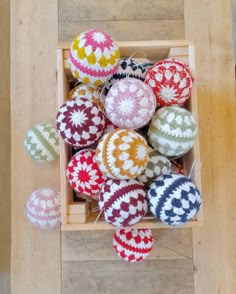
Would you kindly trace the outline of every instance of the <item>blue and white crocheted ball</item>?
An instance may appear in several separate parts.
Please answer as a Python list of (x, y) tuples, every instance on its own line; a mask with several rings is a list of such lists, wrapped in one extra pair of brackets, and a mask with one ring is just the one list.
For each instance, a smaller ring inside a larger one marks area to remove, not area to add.
[(169, 225), (176, 226), (184, 224), (191, 220), (198, 212), (200, 208), (201, 204), (201, 196), (199, 191), (195, 185), (191, 180), (184, 176), (179, 174), (169, 174), (167, 175), (163, 175), (157, 178), (150, 187), (147, 194), (149, 206), (151, 211), (155, 217), (159, 219), (163, 222)]
[(140, 64), (133, 59), (129, 58), (123, 58), (125, 59), (120, 59), (118, 63), (118, 67), (116, 73), (114, 73), (112, 77), (105, 83), (105, 92), (107, 93), (112, 86), (115, 82), (128, 77), (133, 78), (140, 79), (138, 80), (144, 81), (144, 77), (146, 69)]

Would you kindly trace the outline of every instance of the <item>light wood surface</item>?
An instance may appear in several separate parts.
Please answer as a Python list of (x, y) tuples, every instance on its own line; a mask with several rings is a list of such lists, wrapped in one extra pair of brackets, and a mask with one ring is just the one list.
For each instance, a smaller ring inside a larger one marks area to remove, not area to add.
[(198, 82), (205, 84), (205, 90), (198, 89), (201, 154), (202, 158), (202, 178), (204, 217), (204, 227), (193, 230), (193, 244), (195, 275), (195, 294), (231, 294), (236, 293), (236, 260), (235, 256), (236, 248), (236, 238), (235, 229), (236, 219), (235, 215), (236, 201), (235, 193), (236, 181), (236, 138), (235, 134), (236, 122), (234, 65), (232, 41), (231, 1), (227, 0), (223, 1), (218, 0), (212, 1), (202, 0), (198, 1), (185, 0), (185, 22), (186, 38), (194, 40), (196, 47), (197, 75)]
[(1, 191), (0, 196), (0, 232), (1, 236), (0, 249), (0, 293), (10, 294), (10, 216), (10, 196), (10, 164), (11, 160), (10, 153), (10, 18), (10, 4), (8, 0), (2, 0), (0, 3), (0, 151), (0, 187)]
[(59, 166), (58, 161), (52, 164), (38, 164), (32, 161), (25, 151), (23, 145), (23, 139), (27, 130), (36, 123), (45, 122), (54, 124), (57, 107), (56, 76), (56, 61), (57, 33), (57, 1), (11, 0), (11, 129), (12, 147), (11, 151), (12, 161), (12, 175), (11, 179), (12, 189), (12, 263), (11, 267), (12, 281), (12, 294), (58, 294), (61, 290), (60, 235), (59, 228), (55, 231), (41, 231), (33, 227), (26, 219), (24, 215), (24, 204), (28, 196), (35, 189), (47, 185), (59, 189)]
[(193, 277), (192, 270), (193, 272), (192, 260), (146, 260), (141, 264), (131, 264), (120, 261), (100, 261), (62, 262), (62, 268), (63, 272), (62, 279), (62, 294), (70, 294), (75, 293), (86, 294), (91, 293), (101, 294), (105, 293), (140, 294), (177, 294), (191, 294), (194, 292)]

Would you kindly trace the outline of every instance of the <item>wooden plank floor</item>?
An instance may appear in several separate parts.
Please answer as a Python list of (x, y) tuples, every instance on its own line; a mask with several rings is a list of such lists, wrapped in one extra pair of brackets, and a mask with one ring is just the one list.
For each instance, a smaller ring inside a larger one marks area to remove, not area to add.
[(0, 139), (0, 182), (1, 191), (0, 196), (0, 231), (1, 235), (0, 250), (0, 293), (10, 294), (10, 243), (11, 235), (10, 220), (11, 214), (10, 193), (10, 161), (11, 163), (10, 154), (10, 17), (10, 4), (8, 0), (2, 0), (0, 3)]
[[(234, 214), (236, 205), (234, 191), (236, 175), (236, 138), (234, 134), (236, 127), (236, 120), (232, 50), (232, 29), (230, 0), (198, 0), (147, 1), (135, 0), (127, 1), (103, 0), (99, 1), (91, 0), (51, 1), (11, 0), (11, 99), (12, 177), (12, 294), (31, 294), (118, 293), (162, 294), (166, 293), (191, 294), (236, 294), (236, 281), (234, 276), (236, 271)], [(196, 45), (198, 82), (206, 83), (212, 91), (198, 90), (199, 100), (201, 102), (199, 122), (203, 165), (202, 169), (205, 224), (203, 228), (193, 230), (193, 241), (190, 230), (162, 230), (153, 232), (157, 241), (154, 249), (148, 260), (140, 265), (128, 265), (118, 260), (109, 244), (112, 240), (111, 231), (103, 235), (90, 232), (76, 233), (42, 232), (30, 227), (23, 214), (24, 202), (33, 189), (46, 184), (59, 187), (58, 163), (45, 166), (37, 165), (30, 160), (21, 146), (25, 131), (34, 124), (43, 121), (54, 123), (56, 108), (56, 58), (55, 51), (58, 41), (70, 40), (75, 33), (95, 25), (99, 28), (104, 28), (118, 40), (127, 39), (163, 38), (167, 39), (184, 38), (193, 39)], [(120, 30), (125, 27), (125, 34)]]

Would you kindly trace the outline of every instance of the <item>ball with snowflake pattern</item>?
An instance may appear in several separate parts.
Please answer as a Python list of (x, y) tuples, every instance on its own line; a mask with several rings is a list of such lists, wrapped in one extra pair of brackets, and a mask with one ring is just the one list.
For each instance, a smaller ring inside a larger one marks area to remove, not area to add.
[(145, 83), (151, 87), (156, 97), (158, 107), (177, 105), (182, 106), (189, 97), (190, 97), (193, 84), (193, 78), (190, 72), (188, 67), (183, 63), (174, 59), (167, 59), (158, 62), (148, 69), (146, 73), (145, 79)]
[(96, 196), (100, 191), (103, 184), (106, 178), (99, 169), (97, 164), (95, 160), (95, 150), (89, 149), (85, 149), (80, 151), (73, 156), (69, 163), (67, 167), (67, 177), (70, 184), (75, 191), (75, 192), (89, 196), (94, 196), (93, 199), (97, 199)]
[(74, 147), (84, 148), (90, 146), (94, 144), (99, 140), (103, 133), (105, 125), (105, 118), (103, 113), (99, 106), (94, 102), (86, 98), (79, 98), (66, 101), (59, 109), (57, 116), (57, 128), (63, 140), (68, 144)]

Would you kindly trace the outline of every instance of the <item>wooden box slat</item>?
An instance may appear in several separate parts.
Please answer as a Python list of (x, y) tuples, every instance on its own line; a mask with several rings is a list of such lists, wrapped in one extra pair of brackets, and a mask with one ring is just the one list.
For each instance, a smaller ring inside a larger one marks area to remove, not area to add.
[[(66, 178), (66, 168), (71, 156), (71, 148), (60, 139), (60, 173), (61, 189), (62, 221), (61, 230), (65, 231), (86, 230), (100, 230), (115, 229), (112, 225), (106, 223), (101, 217), (96, 221), (98, 212), (92, 212), (94, 207), (94, 203), (89, 203), (85, 201), (74, 202), (73, 197), (73, 192)], [(134, 57), (143, 58), (145, 53), (148, 59), (152, 62), (167, 58), (174, 58), (183, 62), (189, 66), (191, 72), (194, 77), (196, 72), (195, 63), (194, 47), (192, 43), (184, 40), (176, 41), (168, 41), (118, 42), (118, 44), (122, 57), (129, 57), (135, 52), (138, 52)], [(70, 81), (74, 79), (71, 74), (67, 60), (69, 52), (69, 44), (60, 44), (57, 50), (58, 82), (58, 102), (59, 106), (66, 100), (70, 87)], [(201, 165), (199, 145), (199, 137), (197, 136), (194, 146), (187, 154), (183, 156), (183, 166), (185, 175), (189, 175), (194, 161), (194, 166), (192, 174), (192, 179), (201, 192)], [(152, 216), (145, 216), (142, 221), (134, 226), (137, 228), (176, 228), (165, 224), (157, 220)], [(198, 104), (196, 87), (193, 86), (191, 97), (185, 107), (190, 110), (198, 121)], [(185, 225), (180, 227), (196, 227), (202, 224), (203, 218), (202, 208), (196, 218)]]

